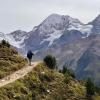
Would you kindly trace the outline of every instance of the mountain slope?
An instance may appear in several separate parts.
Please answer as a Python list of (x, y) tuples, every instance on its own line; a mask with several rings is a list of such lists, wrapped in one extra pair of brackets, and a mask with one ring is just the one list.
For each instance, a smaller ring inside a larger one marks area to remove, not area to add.
[(30, 66), (26, 65), (26, 66), (22, 68), (17, 71), (16, 71), (13, 73), (11, 74), (10, 72), (10, 75), (8, 75), (5, 77), (1, 79), (0, 80), (0, 88), (8, 84), (12, 83), (21, 78), (22, 78), (30, 72), (31, 72), (31, 71), (35, 66), (36, 68), (36, 65), (40, 62), (34, 62), (33, 61), (32, 66)]
[(25, 66), (25, 65), (27, 61), (22, 57), (21, 57), (15, 49), (11, 48), (9, 44), (3, 41), (0, 43), (0, 79), (10, 74), (19, 69), (20, 69)]
[(99, 64), (100, 60), (100, 36), (99, 34), (97, 35), (92, 35), (87, 38), (80, 39), (75, 41), (71, 43), (66, 43), (62, 45), (55, 45), (50, 48), (43, 50), (37, 53), (38, 59), (42, 59), (43, 58), (48, 54), (50, 54), (56, 57), (58, 62), (59, 68), (62, 68), (65, 63), (67, 67), (73, 69), (75, 72), (77, 76), (77, 78), (81, 79), (84, 78), (90, 77), (94, 79), (94, 80), (98, 85), (100, 82), (100, 71), (99, 73), (100, 66), (100, 62)]
[(86, 100), (85, 95), (86, 91), (84, 86), (79, 83), (78, 81), (67, 75), (66, 77), (62, 74), (56, 71), (48, 69), (45, 65), (41, 63), (42, 64), (36, 65), (38, 66), (34, 68), (34, 70), (22, 79), (18, 80), (15, 82), (4, 87), (0, 88), (0, 99), (7, 100), (38, 100), (58, 100), (58, 99), (62, 100), (66, 99), (65, 100), (69, 99), (70, 100)]
[[(94, 79), (97, 84), (100, 84), (100, 35), (94, 35), (93, 38), (95, 39), (92, 39), (91, 43), (88, 47), (87, 49), (80, 58), (77, 63), (77, 70), (76, 68), (77, 77), (81, 78), (83, 78), (90, 77)], [(81, 77), (80, 76), (81, 74)]]
[(98, 15), (93, 21), (88, 24), (93, 25), (92, 32), (94, 34), (100, 34), (100, 15)]
[[(29, 35), (30, 33), (30, 37), (25, 40), (25, 43), (26, 49), (39, 50), (40, 50), (50, 47), (54, 44), (55, 44), (55, 40), (57, 44), (58, 42), (57, 43), (58, 39), (60, 43), (61, 42), (63, 41), (59, 38), (62, 37), (65, 33), (66, 35), (69, 34), (68, 36), (70, 35), (71, 31), (73, 31), (73, 35), (69, 38), (69, 41), (71, 37), (72, 38), (75, 40), (77, 38), (73, 38), (75, 37), (74, 30), (76, 34), (76, 30), (77, 31), (80, 33), (76, 35), (81, 38), (83, 38), (87, 37), (91, 32), (92, 26), (93, 25), (86, 25), (82, 23), (77, 19), (71, 18), (73, 17), (68, 16), (53, 14), (51, 15), (44, 20), (39, 26), (35, 27), (35, 30), (30, 32)], [(64, 42), (68, 41), (67, 38)]]

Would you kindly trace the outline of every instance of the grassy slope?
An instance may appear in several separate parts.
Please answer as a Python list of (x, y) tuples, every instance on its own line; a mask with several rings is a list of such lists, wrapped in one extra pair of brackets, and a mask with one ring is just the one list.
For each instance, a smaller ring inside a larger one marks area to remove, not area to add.
[(16, 51), (16, 50), (13, 49), (9, 47), (2, 45), (0, 45), (0, 78), (2, 78), (6, 76), (19, 69), (23, 67), (24, 65), (25, 67), (26, 61), (24, 58), (20, 57)]
[(78, 81), (69, 76), (66, 76), (66, 77), (62, 74), (56, 71), (48, 69), (46, 66), (41, 63), (36, 68), (35, 66), (34, 70), (22, 79), (18, 80), (13, 83), (1, 88), (0, 89), (0, 100), (85, 100), (85, 95), (86, 91), (85, 87), (78, 82)]

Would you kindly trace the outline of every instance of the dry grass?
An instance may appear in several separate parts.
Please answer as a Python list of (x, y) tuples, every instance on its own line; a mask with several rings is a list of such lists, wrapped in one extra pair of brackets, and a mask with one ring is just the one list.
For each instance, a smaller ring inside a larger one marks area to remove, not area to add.
[(74, 79), (72, 77), (68, 76), (69, 78), (66, 80), (70, 82), (65, 83), (67, 82), (64, 81), (66, 77), (62, 74), (57, 71), (53, 70), (52, 70), (48, 68), (42, 63), (41, 63), (34, 68), (34, 70), (22, 79), (18, 80), (13, 83), (1, 88), (0, 89), (0, 100), (85, 100), (85, 90), (84, 86), (80, 85), (80, 83)]
[(18, 55), (18, 52), (16, 50), (6, 46), (2, 46), (0, 45), (1, 46), (0, 49), (0, 78), (2, 78), (10, 74), (15, 71), (19, 70), (20, 69), (24, 66), (25, 66), (25, 65), (27, 61), (25, 59)]

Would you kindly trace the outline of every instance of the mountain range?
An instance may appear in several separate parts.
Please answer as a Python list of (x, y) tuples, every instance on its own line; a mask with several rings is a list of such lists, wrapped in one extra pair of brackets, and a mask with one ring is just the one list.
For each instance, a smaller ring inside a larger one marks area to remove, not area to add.
[(100, 61), (99, 63), (100, 57), (100, 15), (99, 15), (92, 21), (86, 24), (83, 23), (77, 19), (71, 17), (66, 15), (67, 16), (63, 15), (53, 14), (49, 16), (40, 24), (41, 25), (36, 26), (29, 32), (18, 30), (11, 33), (7, 34), (1, 32), (0, 35), (0, 40), (4, 39), (8, 41), (13, 46), (23, 55), (26, 55), (26, 53), (29, 49), (30, 50), (34, 51), (36, 55), (34, 58), (36, 60), (43, 59), (44, 56), (48, 54), (51, 54), (56, 57), (58, 62), (59, 68), (63, 68), (62, 67), (65, 63), (67, 67), (73, 69), (75, 72), (78, 79), (89, 77), (92, 77), (95, 81), (95, 82), (99, 84), (100, 82)]

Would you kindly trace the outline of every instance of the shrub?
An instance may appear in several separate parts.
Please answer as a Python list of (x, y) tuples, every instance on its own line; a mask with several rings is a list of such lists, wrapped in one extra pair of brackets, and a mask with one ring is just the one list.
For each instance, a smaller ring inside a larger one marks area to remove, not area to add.
[(70, 82), (70, 78), (67, 73), (65, 74), (64, 75), (64, 82), (67, 84), (71, 83)]
[(2, 40), (1, 43), (2, 46), (10, 47), (10, 45), (8, 41), (4, 40)]
[(48, 55), (44, 58), (44, 62), (47, 66), (48, 67), (51, 69), (52, 69), (56, 68), (57, 64), (56, 63), (56, 58), (50, 55)]
[(94, 84), (90, 78), (88, 78), (86, 84), (87, 96), (90, 97), (95, 94), (95, 89)]
[(100, 86), (95, 86), (95, 92), (99, 94), (100, 96)]
[(67, 74), (72, 77), (75, 78), (75, 75), (73, 71), (74, 70), (68, 69), (66, 65), (64, 65), (62, 70), (58, 71), (64, 74)]

